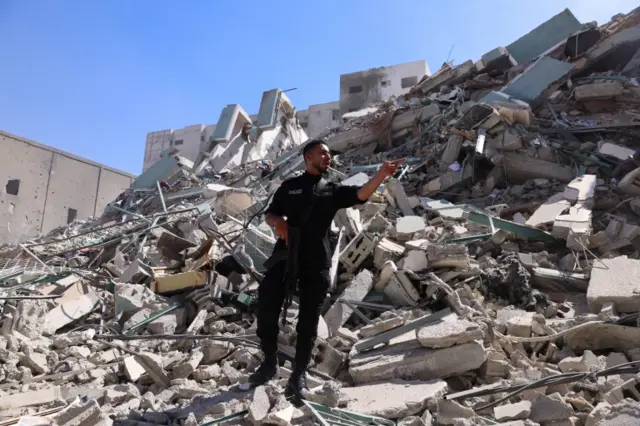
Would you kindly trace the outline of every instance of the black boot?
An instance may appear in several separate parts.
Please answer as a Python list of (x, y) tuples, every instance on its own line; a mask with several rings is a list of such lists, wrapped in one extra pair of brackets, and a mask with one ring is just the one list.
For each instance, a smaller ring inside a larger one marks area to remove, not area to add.
[(294, 406), (299, 407), (303, 405), (303, 400), (306, 399), (309, 391), (306, 381), (306, 370), (296, 368), (292, 373), (287, 383), (285, 390), (285, 398), (293, 404)]
[(251, 386), (254, 387), (260, 386), (266, 383), (279, 377), (279, 369), (278, 362), (276, 354), (271, 355), (266, 355), (264, 360), (256, 371), (249, 376), (248, 381)]

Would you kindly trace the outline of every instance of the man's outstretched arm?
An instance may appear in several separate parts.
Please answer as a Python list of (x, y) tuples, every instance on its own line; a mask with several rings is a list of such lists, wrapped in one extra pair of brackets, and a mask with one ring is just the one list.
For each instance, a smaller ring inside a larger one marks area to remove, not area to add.
[(404, 162), (405, 158), (397, 160), (384, 162), (383, 164), (376, 174), (365, 184), (358, 190), (357, 196), (360, 201), (366, 201), (377, 189), (384, 181), (388, 177), (392, 176), (396, 173), (397, 167)]

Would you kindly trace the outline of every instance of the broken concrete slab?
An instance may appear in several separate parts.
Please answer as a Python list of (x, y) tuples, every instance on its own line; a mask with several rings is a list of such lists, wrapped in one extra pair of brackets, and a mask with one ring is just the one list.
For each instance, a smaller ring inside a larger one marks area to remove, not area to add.
[(422, 347), (418, 341), (408, 342), (367, 352), (355, 354), (351, 358), (349, 372), (355, 383), (362, 384), (397, 378), (404, 379), (417, 378), (421, 380), (431, 380), (437, 378), (445, 378), (479, 368), (485, 360), (485, 352), (482, 344), (474, 342), (442, 349), (427, 349)]
[(396, 225), (396, 232), (401, 240), (410, 240), (413, 235), (417, 232), (423, 231), (426, 226), (424, 219), (420, 216), (405, 216), (398, 219)]
[(347, 402), (347, 410), (366, 415), (377, 416), (392, 419), (398, 419), (417, 414), (425, 410), (430, 400), (442, 397), (448, 390), (448, 384), (442, 380), (437, 379), (429, 381), (409, 381), (393, 380), (386, 382), (346, 388), (341, 389), (342, 396)]
[(588, 174), (576, 178), (569, 183), (567, 185), (564, 192), (565, 199), (574, 203), (586, 204), (584, 205), (589, 208), (593, 207), (593, 199), (595, 192), (597, 180), (597, 176)]
[(391, 302), (398, 306), (416, 306), (420, 300), (420, 294), (404, 271), (397, 271), (391, 275), (383, 291), (384, 293)]
[[(353, 301), (362, 301), (369, 292), (373, 286), (373, 274), (364, 268), (351, 282), (344, 291), (341, 296), (342, 299)], [(337, 331), (349, 318), (353, 314), (353, 310), (348, 306), (338, 300), (332, 305), (324, 316), (324, 318), (330, 333), (333, 337)]]
[(626, 256), (620, 256), (610, 259), (605, 259), (594, 262), (587, 292), (587, 300), (589, 305), (589, 309), (593, 312), (599, 312), (605, 302), (614, 302), (618, 312), (625, 313), (640, 312), (640, 260), (631, 259)]
[(437, 349), (468, 343), (477, 340), (483, 339), (483, 332), (477, 324), (459, 317), (454, 313), (443, 318), (439, 321), (420, 328), (416, 332), (417, 339), (423, 347)]
[(531, 409), (530, 420), (541, 423), (564, 420), (569, 418), (574, 414), (574, 410), (569, 404), (564, 401), (559, 393), (555, 393), (551, 395), (547, 395), (539, 393), (537, 397), (533, 402)]
[(470, 265), (470, 261), (467, 247), (463, 244), (453, 244), (434, 244), (427, 246), (427, 255), (429, 266), (432, 268), (468, 268)]

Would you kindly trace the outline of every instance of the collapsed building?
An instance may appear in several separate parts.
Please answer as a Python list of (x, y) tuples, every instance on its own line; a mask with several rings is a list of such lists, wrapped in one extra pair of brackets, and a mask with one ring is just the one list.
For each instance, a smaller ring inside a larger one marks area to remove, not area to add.
[[(1, 251), (3, 316), (0, 344), (0, 408), (4, 424), (121, 425), (275, 424), (370, 425), (635, 425), (640, 417), (640, 198), (638, 140), (640, 13), (637, 9), (603, 25), (583, 24), (531, 58), (518, 49), (499, 48), (475, 63), (448, 64), (416, 84), (408, 95), (342, 116), (344, 123), (321, 136), (336, 154), (329, 178), (347, 185), (361, 185), (383, 160), (407, 157), (406, 166), (361, 207), (340, 211), (334, 222), (331, 296), (322, 312), (313, 365), (308, 375), (312, 390), (303, 408), (292, 407), (282, 396), (284, 378), (246, 393), (241, 386), (260, 361), (255, 331), (256, 290), (275, 239), (261, 215), (276, 187), (304, 166), (299, 150), (306, 138), (296, 124), (295, 109), (279, 89), (265, 94), (257, 122), (252, 122), (237, 104), (224, 109), (214, 143), (193, 163), (171, 152), (144, 173), (97, 218), (76, 222)], [(278, 337), (283, 375), (290, 374), (298, 306), (294, 302)]]

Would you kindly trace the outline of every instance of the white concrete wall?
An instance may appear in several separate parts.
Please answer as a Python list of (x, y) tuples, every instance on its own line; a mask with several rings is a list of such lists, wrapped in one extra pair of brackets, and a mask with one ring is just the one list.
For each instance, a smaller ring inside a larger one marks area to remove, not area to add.
[[(426, 75), (432, 75), (425, 60), (384, 67), (374, 68), (369, 70), (340, 75), (340, 110), (342, 114), (364, 108), (374, 103), (387, 100), (393, 96), (399, 96), (408, 92), (413, 85), (403, 85), (403, 78), (413, 78), (415, 84)], [(359, 86), (360, 91), (356, 91)]]
[(322, 133), (326, 130), (340, 125), (342, 121), (340, 113), (340, 101), (311, 105), (310, 104), (308, 111), (308, 127), (307, 132), (310, 138), (314, 138)]
[[(29, 140), (0, 131), (0, 243), (16, 243), (66, 224), (70, 208), (77, 210), (77, 220), (102, 214), (105, 206), (130, 186), (134, 176)], [(7, 194), (6, 186), (9, 179), (20, 179), (18, 195)]]
[(303, 130), (308, 133), (309, 121), (309, 111), (307, 110), (299, 110), (301, 111), (296, 111), (296, 116)]
[(148, 133), (145, 146), (145, 153), (143, 161), (143, 172), (147, 170), (147, 169), (161, 158), (161, 153), (167, 149), (171, 148), (173, 140), (173, 130), (167, 128), (166, 130), (156, 131)]

